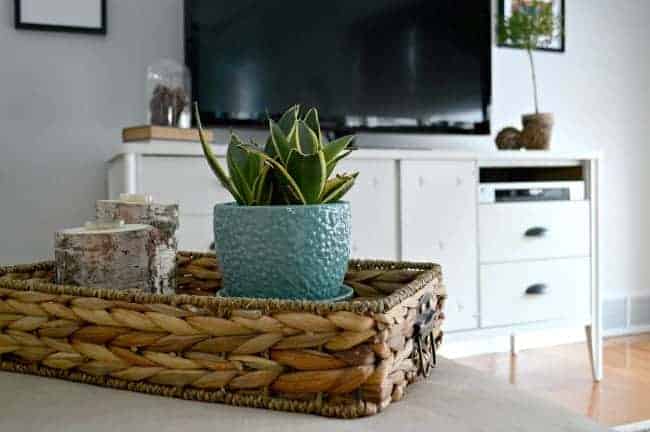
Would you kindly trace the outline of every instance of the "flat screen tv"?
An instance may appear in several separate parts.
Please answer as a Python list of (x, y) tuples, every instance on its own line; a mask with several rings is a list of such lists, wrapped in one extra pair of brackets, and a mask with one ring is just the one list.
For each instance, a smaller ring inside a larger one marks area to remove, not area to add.
[(202, 120), (209, 125), (263, 125), (268, 115), (275, 116), (294, 104), (318, 107), (323, 127), (333, 130), (439, 133), (488, 134), (491, 97), (491, 23), (490, 0), (331, 0), (324, 2), (297, 0), (265, 1), (257, 0), (185, 0), (185, 46), (186, 62), (191, 72), (193, 99), (199, 103)]

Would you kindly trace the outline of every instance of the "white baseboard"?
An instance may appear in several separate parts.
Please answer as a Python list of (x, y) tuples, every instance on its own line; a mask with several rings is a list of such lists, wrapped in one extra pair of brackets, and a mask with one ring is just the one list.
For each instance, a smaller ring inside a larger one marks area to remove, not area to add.
[(647, 421), (643, 421), (635, 423), (617, 426), (612, 429), (617, 432), (641, 432), (645, 431), (650, 430), (650, 420), (645, 420)]
[[(455, 333), (447, 336), (444, 340), (439, 352), (443, 356), (449, 358), (458, 358), (489, 353), (510, 352), (510, 335), (488, 336), (484, 336), (466, 335), (462, 333)], [(552, 329), (533, 331), (529, 331), (516, 335), (517, 351), (535, 348), (540, 348), (557, 345), (581, 342), (585, 340), (585, 333), (583, 328), (572, 328), (568, 329)]]
[[(650, 332), (650, 315), (648, 306), (650, 298), (646, 293), (635, 292), (625, 296), (605, 298), (603, 302), (603, 333), (605, 337), (624, 336)], [(491, 329), (464, 331), (447, 334), (440, 350), (441, 355), (451, 358), (457, 358), (490, 353), (509, 352), (511, 343), (509, 329)], [(521, 326), (521, 331), (516, 334), (516, 345), (518, 351), (564, 344), (582, 342), (586, 339), (583, 327), (567, 323), (558, 329)]]
[(650, 332), (650, 325), (642, 325), (640, 326), (631, 326), (626, 328), (616, 329), (611, 329), (604, 331), (604, 336), (608, 337), (627, 336)]
[[(491, 353), (501, 353), (510, 352), (510, 335), (488, 336), (479, 336), (461, 333), (446, 335), (439, 352), (443, 356), (449, 358), (458, 358)], [(583, 342), (586, 338), (584, 328), (549, 329), (530, 331), (516, 335), (517, 350), (523, 350)], [(611, 329), (604, 332), (604, 337), (612, 337), (632, 335), (650, 332), (650, 326), (635, 326), (622, 329)]]

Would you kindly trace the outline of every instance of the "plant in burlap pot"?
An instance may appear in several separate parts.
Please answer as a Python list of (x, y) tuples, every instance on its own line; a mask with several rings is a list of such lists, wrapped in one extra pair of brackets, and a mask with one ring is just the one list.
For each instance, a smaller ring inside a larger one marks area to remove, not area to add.
[(527, 149), (544, 150), (550, 147), (553, 124), (553, 113), (539, 113), (537, 80), (533, 55), (533, 50), (546, 47), (552, 43), (555, 38), (559, 37), (562, 31), (561, 18), (554, 15), (552, 2), (537, 0), (531, 0), (527, 6), (514, 9), (510, 16), (499, 16), (497, 20), (497, 36), (500, 44), (522, 49), (526, 51), (530, 63), (535, 113), (522, 115), (523, 129), (519, 138), (522, 145)]
[(353, 136), (346, 136), (327, 142), (322, 138), (317, 109), (311, 108), (303, 117), (299, 116), (300, 106), (290, 107), (277, 122), (269, 119), (270, 134), (264, 147), (253, 144), (245, 144), (235, 133), (231, 135), (226, 157), (229, 175), (222, 168), (205, 138), (196, 106), (194, 106), (203, 150), (210, 167), (220, 182), (235, 199), (234, 203), (217, 204), (214, 208), (214, 230), (216, 251), (223, 274), (223, 287), (219, 294), (228, 296), (320, 300), (333, 299), (352, 291), (342, 285), (350, 253), (351, 212), (349, 204), (340, 200), (353, 185), (358, 173), (331, 175), (337, 163), (349, 154)]

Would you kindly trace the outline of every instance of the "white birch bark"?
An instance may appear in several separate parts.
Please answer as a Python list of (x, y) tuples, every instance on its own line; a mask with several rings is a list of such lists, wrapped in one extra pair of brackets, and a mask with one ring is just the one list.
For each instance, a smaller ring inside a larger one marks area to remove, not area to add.
[(55, 249), (56, 279), (57, 283), (118, 290), (131, 289), (138, 289), (148, 292), (153, 290), (155, 274), (153, 272), (156, 250), (154, 229), (150, 226), (141, 224), (132, 224), (110, 229), (97, 229), (75, 228), (58, 231), (55, 235)]
[(99, 200), (96, 205), (96, 216), (98, 221), (109, 221), (121, 219), (128, 224), (146, 224), (154, 227), (154, 241), (156, 249), (152, 271), (154, 279), (153, 292), (161, 294), (174, 294), (176, 286), (176, 263), (177, 241), (175, 235), (179, 225), (178, 204), (141, 203), (113, 200)]

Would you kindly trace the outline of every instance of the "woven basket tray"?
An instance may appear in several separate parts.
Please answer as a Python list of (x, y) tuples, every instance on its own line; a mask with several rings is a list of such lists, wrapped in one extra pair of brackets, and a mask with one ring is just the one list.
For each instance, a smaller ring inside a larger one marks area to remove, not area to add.
[(137, 292), (53, 285), (53, 262), (0, 268), (0, 369), (185, 399), (350, 418), (375, 414), (403, 396), (406, 386), (428, 371), (435, 359), (435, 349), (441, 342), (442, 310), (445, 298), (439, 265), (374, 261), (351, 261), (345, 283), (355, 289), (357, 297), (349, 301), (330, 303), (252, 299), (229, 299), (213, 297), (221, 281), (214, 255), (180, 253), (178, 277), (179, 290), (208, 295), (154, 295)]

